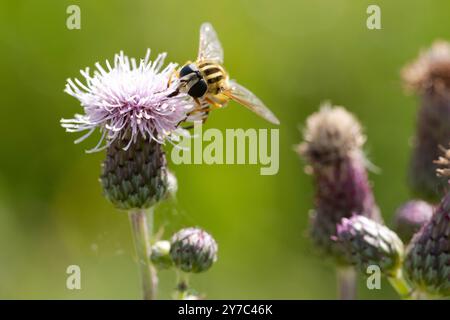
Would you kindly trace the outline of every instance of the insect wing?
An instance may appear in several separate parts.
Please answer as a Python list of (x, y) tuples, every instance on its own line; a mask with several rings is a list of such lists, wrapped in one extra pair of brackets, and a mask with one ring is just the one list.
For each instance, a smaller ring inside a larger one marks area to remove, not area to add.
[(199, 47), (198, 60), (202, 61), (203, 60), (208, 60), (222, 64), (224, 59), (224, 55), (222, 47), (217, 35), (214, 29), (210, 23), (202, 23), (200, 30), (200, 38)]
[(266, 120), (274, 124), (279, 125), (280, 123), (276, 116), (267, 108), (263, 102), (250, 91), (244, 87), (235, 82), (231, 80), (230, 83), (230, 89), (223, 92), (225, 95), (243, 105), (252, 111)]

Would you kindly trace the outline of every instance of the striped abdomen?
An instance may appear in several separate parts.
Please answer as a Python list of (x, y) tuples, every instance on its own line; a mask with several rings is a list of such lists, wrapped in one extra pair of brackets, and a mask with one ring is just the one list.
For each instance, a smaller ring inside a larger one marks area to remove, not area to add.
[(199, 71), (203, 78), (207, 82), (208, 88), (208, 93), (213, 94), (218, 94), (224, 86), (225, 82), (227, 78), (227, 75), (225, 71), (222, 66), (214, 62), (202, 61), (197, 64)]

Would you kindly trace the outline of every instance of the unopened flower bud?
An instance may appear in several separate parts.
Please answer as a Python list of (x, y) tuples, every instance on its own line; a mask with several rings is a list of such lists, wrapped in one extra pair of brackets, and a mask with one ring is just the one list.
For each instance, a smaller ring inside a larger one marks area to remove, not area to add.
[(173, 264), (172, 257), (171, 259), (170, 252), (170, 242), (165, 240), (160, 240), (162, 241), (158, 241), (153, 245), (152, 246), (151, 251), (151, 255), (150, 257), (152, 262), (157, 268), (162, 269), (169, 269)]
[(360, 215), (356, 215), (350, 218), (343, 218), (341, 222), (337, 227), (337, 235), (333, 238), (342, 249), (348, 262), (357, 266), (365, 273), (369, 265), (377, 265), (386, 276), (391, 277), (396, 277), (401, 267), (403, 254), (404, 250), (402, 242), (396, 234), (387, 227), (368, 218)]
[(185, 228), (174, 234), (171, 240), (171, 245), (170, 254), (175, 265), (183, 271), (196, 273), (208, 270), (217, 259), (217, 255), (218, 247), (216, 242), (210, 234), (198, 228)]
[(394, 221), (394, 229), (402, 240), (406, 243), (410, 241), (414, 234), (418, 232), (422, 226), (430, 220), (433, 214), (434, 209), (432, 205), (424, 201), (420, 200), (413, 200), (409, 201), (396, 210)]

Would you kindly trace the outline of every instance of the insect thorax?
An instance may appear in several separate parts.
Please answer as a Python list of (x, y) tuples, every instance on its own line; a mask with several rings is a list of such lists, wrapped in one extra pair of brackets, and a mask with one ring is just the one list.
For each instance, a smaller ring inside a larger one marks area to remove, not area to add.
[(217, 94), (221, 92), (224, 88), (226, 84), (227, 78), (228, 80), (228, 75), (224, 69), (221, 65), (214, 62), (206, 61), (202, 61), (196, 63), (200, 73), (203, 78), (206, 82), (208, 86), (208, 93), (213, 94)]

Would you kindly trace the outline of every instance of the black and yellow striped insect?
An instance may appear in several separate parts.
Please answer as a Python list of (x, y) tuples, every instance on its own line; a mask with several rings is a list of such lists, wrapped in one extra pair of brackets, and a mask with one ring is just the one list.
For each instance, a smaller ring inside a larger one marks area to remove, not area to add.
[(192, 97), (196, 102), (196, 107), (189, 115), (201, 114), (204, 122), (207, 118), (210, 110), (224, 107), (230, 99), (238, 102), (273, 124), (279, 124), (279, 120), (276, 117), (264, 104), (264, 103), (251, 92), (233, 80), (230, 80), (228, 75), (223, 66), (223, 50), (216, 33), (212, 25), (208, 23), (203, 23), (200, 29), (200, 38), (198, 58), (195, 62), (188, 61), (177, 73), (179, 85), (176, 91), (186, 93)]

